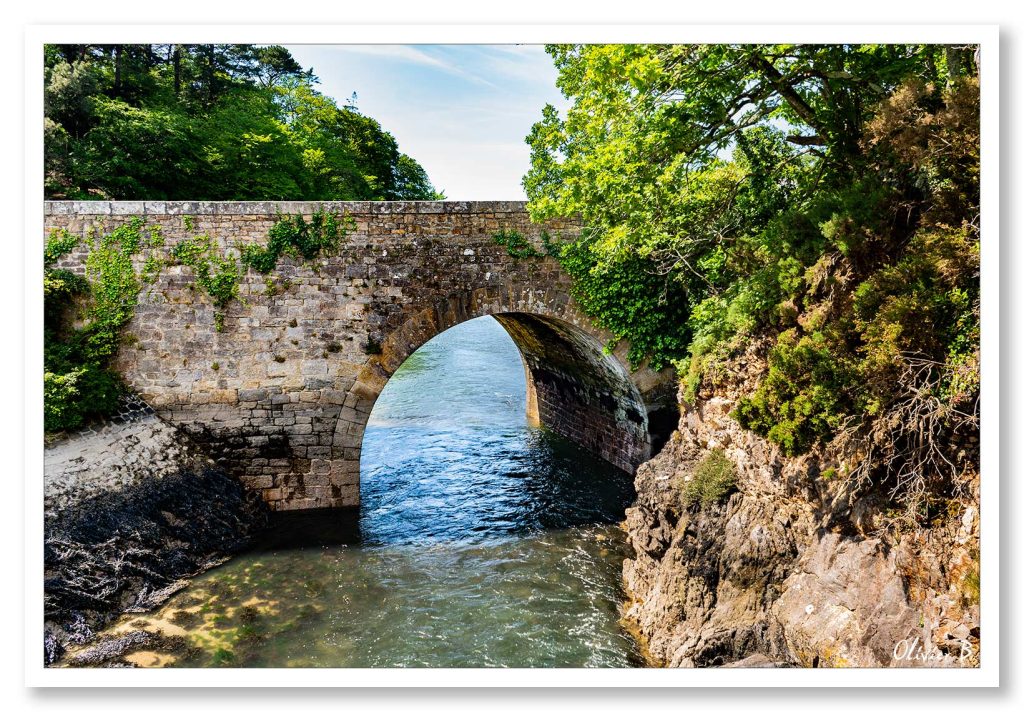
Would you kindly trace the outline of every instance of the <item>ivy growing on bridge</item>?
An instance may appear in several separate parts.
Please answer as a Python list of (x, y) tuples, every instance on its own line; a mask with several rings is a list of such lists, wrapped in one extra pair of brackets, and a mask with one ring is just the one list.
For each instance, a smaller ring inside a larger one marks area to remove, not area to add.
[(66, 230), (55, 230), (47, 241), (44, 252), (44, 426), (47, 431), (64, 430), (77, 427), (90, 417), (110, 413), (116, 407), (121, 388), (120, 380), (109, 365), (120, 344), (122, 328), (132, 317), (142, 283), (133, 266), (133, 257), (145, 249), (151, 252), (163, 243), (158, 230), (145, 231), (143, 219), (135, 218), (106, 234), (98, 235), (91, 231), (86, 236), (87, 255), (85, 277), (52, 266), (55, 262), (75, 249), (82, 240)]
[(492, 235), (493, 242), (505, 247), (508, 254), (512, 257), (518, 259), (523, 259), (543, 256), (543, 254), (534, 248), (524, 236), (519, 231), (512, 229), (502, 229)]
[(255, 245), (246, 245), (241, 252), (244, 263), (261, 273), (266, 274), (275, 268), (278, 260), (283, 254), (298, 259), (313, 259), (323, 254), (332, 254), (337, 248), (344, 232), (336, 216), (320, 209), (312, 214), (308, 223), (301, 215), (281, 216), (268, 233), (269, 241), (266, 247)]
[[(52, 232), (44, 247), (44, 427), (47, 432), (75, 429), (91, 418), (107, 415), (115, 411), (123, 386), (110, 364), (123, 342), (123, 328), (131, 320), (143, 285), (154, 282), (168, 261), (160, 252), (165, 242), (159, 225), (146, 226), (143, 218), (135, 217), (105, 234), (90, 229), (85, 236), (85, 277), (53, 265), (84, 243), (81, 237), (63, 229)], [(192, 235), (179, 242), (170, 253), (173, 262), (190, 267), (197, 286), (209, 296), (215, 309), (215, 330), (223, 331), (225, 309), (239, 296), (241, 279), (249, 268), (266, 275), (276, 267), (281, 255), (308, 260), (337, 251), (346, 228), (337, 216), (318, 209), (307, 222), (302, 216), (280, 216), (268, 232), (268, 246), (246, 245), (220, 250), (208, 233)], [(185, 215), (182, 224), (189, 233), (195, 229), (193, 217)], [(135, 271), (141, 257), (141, 269)]]

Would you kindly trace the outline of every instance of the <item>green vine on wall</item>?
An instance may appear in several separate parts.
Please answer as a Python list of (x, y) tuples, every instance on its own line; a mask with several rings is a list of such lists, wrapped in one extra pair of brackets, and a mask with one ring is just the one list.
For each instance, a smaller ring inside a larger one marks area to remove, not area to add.
[[(266, 246), (256, 245), (239, 245), (236, 250), (241, 257), (236, 257), (227, 250), (217, 251), (209, 234), (194, 235), (178, 243), (172, 253), (178, 263), (192, 268), (197, 284), (210, 296), (215, 308), (215, 330), (223, 331), (225, 311), (230, 302), (239, 297), (239, 286), (246, 269), (251, 268), (263, 274), (273, 272), (282, 256), (308, 260), (335, 253), (344, 234), (344, 228), (336, 215), (322, 210), (316, 210), (308, 221), (301, 215), (279, 215), (275, 223), (268, 231), (269, 240)], [(195, 225), (190, 215), (185, 217), (185, 230), (193, 230)], [(268, 287), (267, 294), (275, 292)]]
[[(209, 234), (194, 235), (178, 243), (172, 253), (178, 263), (192, 268), (197, 284), (210, 296), (215, 308), (215, 330), (223, 331), (226, 308), (231, 301), (239, 297), (239, 286), (246, 269), (251, 268), (263, 274), (273, 272), (282, 256), (308, 260), (335, 253), (340, 244), (345, 231), (337, 216), (326, 211), (317, 209), (308, 221), (301, 215), (279, 215), (274, 225), (268, 230), (268, 245), (239, 245), (236, 250), (241, 257), (236, 257), (227, 250), (217, 251)], [(192, 216), (184, 216), (183, 224), (188, 232), (195, 228)]]
[(179, 264), (191, 267), (197, 284), (211, 297), (215, 310), (214, 318), (215, 328), (218, 332), (223, 330), (224, 320), (224, 312), (228, 304), (239, 295), (239, 285), (241, 278), (241, 270), (237, 260), (225, 254), (217, 254), (209, 235), (203, 234), (185, 239), (174, 247), (172, 254)]
[(78, 247), (82, 239), (66, 230), (55, 230), (44, 247), (44, 426), (47, 431), (64, 430), (77, 427), (87, 418), (113, 412), (123, 386), (109, 365), (121, 342), (121, 330), (132, 317), (142, 283), (133, 268), (133, 257), (148, 248), (151, 252), (146, 260), (155, 259), (153, 251), (163, 243), (158, 230), (145, 230), (142, 218), (134, 218), (109, 233), (98, 236), (91, 230), (86, 236), (85, 277), (52, 266), (55, 262)]
[[(135, 217), (108, 233), (98, 234), (91, 229), (85, 234), (85, 277), (53, 265), (80, 246), (83, 240), (66, 229), (53, 230), (44, 247), (44, 425), (47, 432), (74, 429), (90, 418), (114, 413), (123, 386), (110, 363), (123, 342), (122, 329), (132, 319), (143, 285), (154, 282), (168, 262), (159, 249), (166, 243), (159, 225), (146, 227), (144, 219)], [(268, 232), (268, 246), (241, 245), (234, 249), (219, 249), (208, 234), (192, 235), (179, 242), (170, 253), (174, 262), (191, 268), (197, 286), (207, 293), (215, 308), (214, 320), (216, 331), (223, 331), (225, 310), (230, 302), (239, 297), (241, 279), (249, 267), (266, 275), (274, 269), (282, 255), (307, 260), (336, 251), (350, 223), (319, 209), (307, 220), (300, 216), (279, 216)], [(193, 217), (186, 215), (181, 222), (188, 233), (196, 229)], [(140, 270), (136, 273), (135, 263), (145, 253)]]
[(493, 242), (505, 247), (508, 254), (515, 259), (524, 259), (543, 256), (519, 231), (512, 229), (502, 229), (492, 235)]
[(339, 246), (343, 231), (337, 217), (333, 214), (320, 210), (311, 215), (308, 223), (301, 215), (281, 216), (268, 232), (269, 241), (266, 247), (255, 245), (245, 245), (241, 251), (243, 262), (260, 273), (267, 274), (275, 268), (278, 260), (283, 255), (299, 259), (311, 260), (323, 254), (332, 254)]

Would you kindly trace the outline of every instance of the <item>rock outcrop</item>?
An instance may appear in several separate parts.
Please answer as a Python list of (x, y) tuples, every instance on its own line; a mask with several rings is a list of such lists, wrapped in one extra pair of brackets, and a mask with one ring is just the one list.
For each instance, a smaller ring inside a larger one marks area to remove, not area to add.
[[(739, 426), (729, 414), (735, 401), (754, 380), (744, 374), (693, 407), (682, 405), (680, 427), (660, 454), (639, 468), (636, 479), (638, 499), (624, 522), (635, 556), (624, 564), (625, 622), (643, 642), (652, 664), (670, 666), (976, 666), (980, 648), (978, 589), (978, 482), (975, 476), (964, 495), (950, 502), (947, 514), (916, 530), (886, 528), (886, 505), (880, 496), (849, 497), (842, 478), (822, 469), (820, 453), (794, 458), (782, 457), (773, 445)], [(682, 494), (697, 464), (714, 450), (723, 451), (736, 468), (736, 485), (717, 502), (687, 503)]]
[(68, 646), (86, 643), (123, 612), (145, 610), (159, 604), (185, 585), (185, 580), (247, 546), (253, 533), (266, 522), (266, 507), (255, 494), (247, 491), (238, 480), (217, 469), (182, 432), (146, 411), (66, 437), (48, 447), (44, 457), (45, 532), (44, 537), (44, 660), (49, 665), (59, 660)]

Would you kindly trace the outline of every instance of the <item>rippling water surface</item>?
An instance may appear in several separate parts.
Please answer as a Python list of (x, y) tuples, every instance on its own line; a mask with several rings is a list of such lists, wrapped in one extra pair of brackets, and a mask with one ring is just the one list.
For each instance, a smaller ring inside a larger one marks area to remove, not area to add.
[[(135, 652), (134, 661), (142, 665), (339, 666), (627, 666), (638, 662), (634, 641), (618, 626), (619, 581), (625, 544), (616, 523), (634, 495), (629, 477), (554, 435), (525, 425), (525, 377), (516, 347), (495, 320), (485, 316), (443, 333), (415, 353), (396, 373), (375, 406), (364, 440), (362, 456), (362, 508), (357, 522), (336, 515), (288, 519), (257, 549), (205, 574), (156, 613), (123, 620), (120, 627), (147, 627), (186, 638), (184, 650)], [(296, 548), (294, 542), (318, 539), (330, 543)]]

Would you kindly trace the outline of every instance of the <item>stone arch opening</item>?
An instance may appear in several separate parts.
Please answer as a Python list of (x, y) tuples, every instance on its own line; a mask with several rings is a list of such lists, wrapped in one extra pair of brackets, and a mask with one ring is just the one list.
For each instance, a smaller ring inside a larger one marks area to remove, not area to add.
[(646, 407), (635, 385), (629, 380), (628, 373), (613, 355), (604, 353), (602, 343), (578, 327), (554, 317), (518, 312), (494, 314), (519, 349), (526, 373), (527, 401), (527, 417), (534, 425), (541, 425), (571, 440), (629, 473), (650, 456), (651, 444)]
[(419, 311), (390, 330), (382, 329), (380, 341), (370, 341), (375, 351), (348, 391), (338, 419), (331, 466), (331, 499), (356, 506), (359, 500), (359, 472), (363, 436), (374, 405), (389, 380), (407, 358), (433, 337), (470, 319), (489, 314), (503, 327), (518, 348), (526, 376), (527, 418), (532, 424), (544, 426), (629, 473), (658, 450), (664, 439), (664, 378), (646, 368), (632, 371), (625, 365), (623, 349), (606, 350), (607, 338), (565, 301), (553, 305), (540, 294), (514, 288), (490, 288), (460, 295)]

